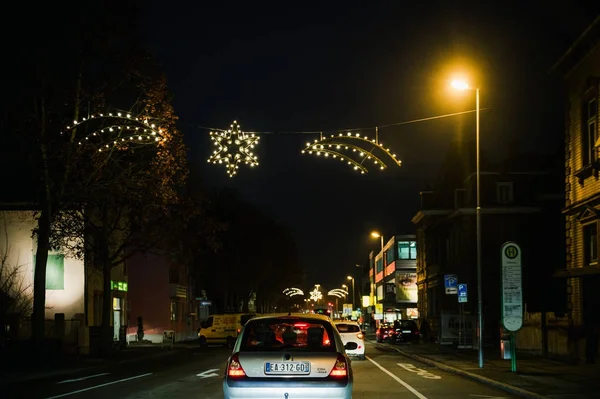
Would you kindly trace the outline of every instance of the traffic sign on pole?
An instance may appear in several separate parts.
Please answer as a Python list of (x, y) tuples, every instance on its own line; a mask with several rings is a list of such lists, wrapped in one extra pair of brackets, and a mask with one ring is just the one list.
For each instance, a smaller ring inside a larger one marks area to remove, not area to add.
[(457, 294), (457, 289), (458, 279), (457, 275), (452, 274), (452, 275), (444, 275), (445, 293), (448, 294)]
[(502, 323), (505, 329), (511, 333), (511, 349), (511, 371), (516, 373), (516, 332), (523, 326), (523, 306), (522, 283), (522, 273), (521, 250), (519, 246), (513, 242), (507, 242), (501, 247), (502, 269)]
[(461, 303), (467, 303), (468, 301), (468, 295), (467, 284), (458, 284), (458, 302)]
[(501, 247), (502, 267), (502, 322), (506, 330), (513, 332), (519, 331), (523, 324), (522, 276), (521, 249), (515, 242), (507, 242)]

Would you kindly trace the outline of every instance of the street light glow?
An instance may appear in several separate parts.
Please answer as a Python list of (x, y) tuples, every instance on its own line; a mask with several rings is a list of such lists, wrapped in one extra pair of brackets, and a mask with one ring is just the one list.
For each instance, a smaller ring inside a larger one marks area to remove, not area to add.
[(347, 276), (348, 281), (349, 280), (352, 280), (354, 278), (351, 276)]
[(377, 238), (381, 237), (381, 236), (378, 232), (374, 231), (372, 233), (371, 231), (371, 236), (375, 238)]
[(470, 88), (468, 84), (466, 82), (458, 80), (452, 80), (451, 82), (451, 86), (456, 89), (459, 90), (467, 90)]

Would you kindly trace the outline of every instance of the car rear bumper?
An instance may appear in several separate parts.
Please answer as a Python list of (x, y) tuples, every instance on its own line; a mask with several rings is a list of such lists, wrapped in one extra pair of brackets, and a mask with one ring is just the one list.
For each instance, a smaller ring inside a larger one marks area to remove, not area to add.
[(365, 348), (362, 344), (360, 349), (352, 350), (346, 350), (346, 354), (349, 356), (357, 356), (364, 355), (365, 353)]
[(298, 399), (352, 399), (352, 382), (347, 380), (343, 381), (293, 381), (289, 380), (285, 381), (266, 381), (265, 379), (257, 380), (228, 381), (226, 378), (223, 383), (224, 399), (236, 399), (257, 398), (266, 399), (275, 398), (279, 399), (287, 397)]

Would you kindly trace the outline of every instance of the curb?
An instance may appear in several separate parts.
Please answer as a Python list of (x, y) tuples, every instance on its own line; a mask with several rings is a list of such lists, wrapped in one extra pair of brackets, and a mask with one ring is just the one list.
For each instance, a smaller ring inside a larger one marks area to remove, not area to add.
[(433, 360), (426, 357), (405, 352), (400, 349), (388, 344), (369, 341), (378, 345), (383, 345), (398, 352), (399, 353), (415, 360), (435, 367), (441, 370), (457, 375), (463, 376), (474, 381), (488, 385), (523, 398), (532, 399), (551, 399), (551, 398), (508, 384), (474, 373)]
[(18, 376), (18, 375), (13, 378), (9, 375), (1, 376), (2, 382), (0, 386), (21, 383), (41, 379), (73, 374), (84, 371), (91, 371), (96, 370), (110, 366), (111, 364), (117, 364), (121, 365), (166, 356), (170, 354), (174, 354), (178, 352), (174, 350), (166, 350), (168, 351), (163, 351), (131, 359), (125, 359), (112, 362), (109, 360), (100, 360), (98, 364), (76, 368), (53, 370), (55, 371), (42, 372), (31, 374)]

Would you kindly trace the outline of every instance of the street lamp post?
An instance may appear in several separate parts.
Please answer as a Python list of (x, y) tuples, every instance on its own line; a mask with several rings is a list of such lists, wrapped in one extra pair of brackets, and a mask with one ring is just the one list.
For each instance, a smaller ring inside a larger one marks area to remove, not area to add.
[(349, 280), (352, 280), (352, 309), (354, 312), (355, 306), (355, 290), (354, 281), (354, 277), (350, 276), (347, 276), (348, 281)]
[(478, 324), (478, 329), (479, 333), (478, 340), (478, 349), (479, 367), (483, 369), (483, 317), (482, 294), (482, 261), (481, 238), (481, 207), (480, 184), (480, 92), (479, 88), (472, 89), (467, 83), (455, 80), (450, 84), (455, 88), (459, 90), (474, 90), (476, 94), (476, 242), (477, 276)]
[(375, 231), (374, 230), (371, 234), (372, 237), (376, 238), (380, 238), (381, 249), (383, 252), (384, 244), (384, 239), (383, 235), (382, 235)]

